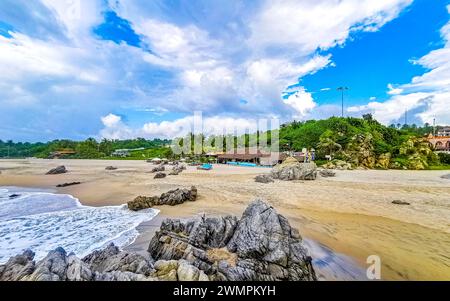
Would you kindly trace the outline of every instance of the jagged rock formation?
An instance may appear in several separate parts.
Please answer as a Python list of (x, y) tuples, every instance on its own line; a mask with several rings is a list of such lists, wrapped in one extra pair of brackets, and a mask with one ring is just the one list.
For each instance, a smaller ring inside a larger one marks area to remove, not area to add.
[(45, 174), (50, 175), (62, 174), (67, 173), (67, 170), (65, 166), (59, 166), (55, 168), (50, 170)]
[(328, 177), (335, 177), (336, 175), (337, 174), (333, 171), (328, 169), (324, 169), (319, 171), (320, 176), (327, 178)]
[(274, 182), (273, 178), (269, 175), (259, 175), (255, 177), (255, 182), (260, 183), (265, 183), (265, 184), (269, 183)]
[(178, 260), (183, 259), (204, 272), (212, 280), (248, 281), (253, 280), (259, 281), (288, 280), (316, 280), (315, 274), (311, 264), (311, 259), (307, 254), (301, 243), (301, 238), (298, 232), (290, 226), (286, 218), (276, 213), (275, 209), (261, 200), (255, 200), (245, 211), (241, 220), (231, 216), (216, 218), (208, 218), (204, 217), (183, 222), (179, 220), (166, 220), (151, 241), (148, 250), (153, 258), (160, 260)]
[(197, 196), (197, 189), (194, 185), (189, 189), (180, 189), (172, 190), (168, 192), (163, 194), (159, 197), (155, 196), (151, 197), (140, 196), (136, 198), (132, 201), (127, 203), (130, 210), (137, 211), (144, 209), (151, 208), (154, 206), (168, 205), (173, 206), (181, 204), (188, 201), (192, 202), (196, 200)]
[(112, 244), (103, 250), (94, 252), (82, 259), (79, 258), (72, 254), (67, 255), (66, 251), (60, 247), (52, 251), (43, 259), (36, 263), (33, 259), (35, 254), (29, 249), (22, 254), (11, 258), (5, 265), (0, 266), (0, 281), (141, 281), (182, 280), (188, 281), (209, 280), (205, 274), (185, 261), (175, 261), (172, 263), (164, 261), (158, 261), (153, 265), (151, 260), (137, 254), (120, 251), (119, 248)]
[(298, 162), (295, 158), (289, 157), (282, 163), (275, 166), (272, 170), (271, 174), (272, 178), (286, 181), (297, 180), (315, 180), (317, 177), (317, 167), (315, 163), (302, 163)]

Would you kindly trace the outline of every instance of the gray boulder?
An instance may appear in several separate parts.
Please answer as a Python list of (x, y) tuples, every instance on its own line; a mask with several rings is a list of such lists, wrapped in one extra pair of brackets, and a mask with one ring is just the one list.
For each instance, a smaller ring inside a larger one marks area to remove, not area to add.
[(26, 250), (23, 254), (15, 256), (10, 258), (5, 265), (0, 265), (0, 281), (18, 281), (30, 275), (34, 271), (35, 267), (35, 262), (33, 261), (35, 254), (30, 250)]
[(67, 173), (67, 170), (65, 166), (59, 166), (55, 168), (50, 170), (45, 174), (50, 175), (62, 174)]
[(328, 169), (324, 169), (319, 172), (320, 176), (327, 178), (328, 177), (335, 177), (336, 175), (337, 174), (333, 171)]
[(152, 263), (142, 256), (134, 253), (121, 252), (114, 244), (110, 244), (105, 250), (95, 251), (82, 259), (82, 261), (88, 265), (92, 271), (99, 273), (107, 273), (116, 271), (123, 272), (130, 272), (136, 274), (141, 274), (147, 276), (152, 272), (153, 268)]
[(204, 217), (187, 221), (173, 220), (166, 220), (150, 242), (148, 251), (155, 260), (178, 260), (182, 259), (205, 273), (212, 280), (250, 281), (299, 280), (315, 280), (316, 278), (310, 259), (301, 243), (301, 238), (298, 232), (291, 228), (286, 218), (280, 215), (270, 206), (261, 200), (256, 200), (246, 209), (240, 221), (235, 217), (208, 218)]
[(154, 176), (154, 179), (159, 179), (166, 178), (167, 176), (165, 173), (159, 172)]
[(260, 183), (267, 183), (265, 184), (269, 183), (274, 182), (273, 178), (271, 176), (267, 175), (259, 175), (255, 177), (255, 182)]
[(169, 191), (165, 193), (158, 197), (156, 196), (150, 197), (140, 196), (131, 201), (127, 203), (129, 210), (137, 211), (158, 206), (166, 205), (173, 206), (185, 203), (186, 202), (191, 202), (196, 201), (198, 192), (196, 187), (192, 185), (191, 189), (177, 189)]
[(160, 164), (162, 165), (159, 165), (153, 168), (151, 172), (154, 173), (164, 172), (165, 171), (165, 167), (164, 164)]
[(272, 178), (286, 181), (297, 180), (315, 180), (317, 177), (317, 167), (315, 163), (302, 163), (298, 162), (295, 158), (288, 158), (282, 163), (277, 165), (272, 169), (271, 174)]

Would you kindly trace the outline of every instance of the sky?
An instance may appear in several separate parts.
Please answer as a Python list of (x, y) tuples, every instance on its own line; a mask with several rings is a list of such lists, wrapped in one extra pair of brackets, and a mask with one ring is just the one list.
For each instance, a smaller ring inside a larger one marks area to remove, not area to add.
[(255, 1), (233, 0), (152, 0), (0, 0), (0, 139), (31, 142), (64, 139), (82, 140), (89, 137), (115, 139), (137, 138), (171, 138), (183, 135), (192, 123), (194, 112), (201, 112), (206, 134), (220, 133), (224, 127), (243, 132), (257, 120), (275, 118), (283, 122), (295, 120), (321, 119), (341, 115), (341, 95), (337, 88), (342, 86), (350, 88), (344, 94), (344, 115), (358, 117), (369, 112), (383, 124), (404, 123), (406, 111), (408, 123), (421, 125), (427, 122), (450, 125), (450, 2), (446, 0), (265, 0)]

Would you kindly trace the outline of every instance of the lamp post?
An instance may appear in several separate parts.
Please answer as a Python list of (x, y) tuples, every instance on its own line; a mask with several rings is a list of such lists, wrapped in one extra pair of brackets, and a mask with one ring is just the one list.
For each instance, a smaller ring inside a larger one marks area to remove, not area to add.
[(341, 97), (342, 103), (342, 117), (344, 117), (344, 91), (349, 90), (349, 88), (347, 87), (341, 87), (337, 88), (337, 90), (342, 92), (341, 93), (342, 99)]

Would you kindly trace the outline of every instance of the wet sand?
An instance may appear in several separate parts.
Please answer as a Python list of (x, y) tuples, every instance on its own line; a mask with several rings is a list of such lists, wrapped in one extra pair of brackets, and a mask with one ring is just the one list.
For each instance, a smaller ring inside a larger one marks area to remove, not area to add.
[[(139, 195), (158, 195), (171, 189), (195, 185), (199, 191), (198, 201), (174, 207), (162, 206), (160, 217), (152, 221), (154, 225), (141, 225), (139, 230), (143, 233), (130, 248), (145, 250), (150, 236), (156, 230), (161, 219), (167, 217), (178, 217), (183, 218), (204, 213), (215, 215), (233, 214), (239, 216), (248, 204), (257, 197), (266, 199), (298, 229), (303, 236), (326, 246), (335, 252), (352, 257), (363, 268), (367, 266), (366, 260), (369, 255), (379, 255), (382, 263), (382, 278), (389, 280), (450, 280), (450, 180), (440, 178), (450, 171), (338, 171), (335, 178), (320, 178), (315, 181), (276, 182), (268, 184), (255, 183), (253, 179), (255, 175), (271, 172), (268, 168), (235, 167), (219, 165), (215, 166), (213, 171), (198, 171), (192, 167), (178, 176), (169, 176), (164, 179), (156, 179), (149, 173), (153, 165), (142, 161), (49, 160), (0, 160), (0, 186), (13, 186), (53, 188), (58, 184), (80, 181), (80, 185), (56, 189), (60, 193), (67, 193), (79, 198), (84, 205), (99, 206), (123, 204)], [(70, 172), (62, 175), (44, 176), (45, 172), (59, 165), (65, 165)], [(393, 205), (392, 200), (409, 201), (410, 206)], [(118, 171), (106, 171), (105, 167), (111, 165), (118, 166)]]

